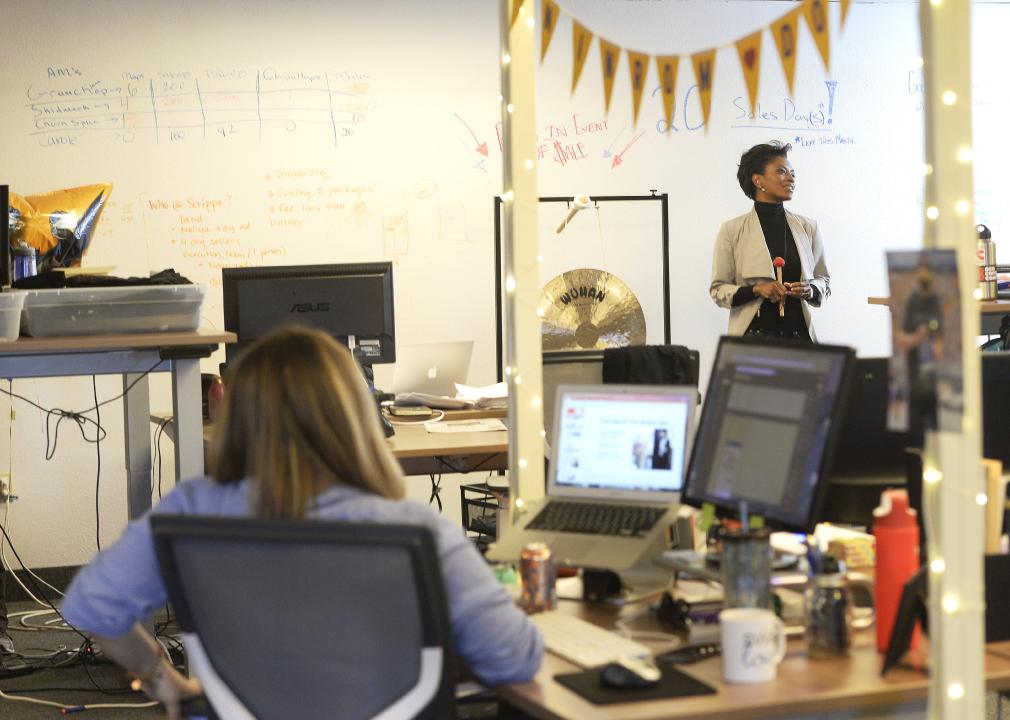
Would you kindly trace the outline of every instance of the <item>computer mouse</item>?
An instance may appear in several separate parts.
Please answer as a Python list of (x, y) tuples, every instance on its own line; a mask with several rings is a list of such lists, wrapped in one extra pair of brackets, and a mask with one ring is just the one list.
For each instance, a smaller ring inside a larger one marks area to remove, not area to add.
[(638, 689), (649, 688), (657, 686), (661, 677), (661, 670), (650, 661), (634, 658), (623, 658), (604, 666), (600, 672), (600, 682), (603, 686), (615, 689)]

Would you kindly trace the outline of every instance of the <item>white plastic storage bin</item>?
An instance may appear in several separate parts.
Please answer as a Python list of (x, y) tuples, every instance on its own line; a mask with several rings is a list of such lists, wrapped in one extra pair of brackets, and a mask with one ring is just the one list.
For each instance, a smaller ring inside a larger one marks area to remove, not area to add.
[(198, 328), (206, 287), (195, 285), (165, 285), (161, 286), (143, 286), (25, 290), (24, 308), (21, 317), (21, 332), (36, 337), (46, 337), (126, 333), (141, 333), (175, 331), (192, 331)]
[(20, 319), (26, 293), (18, 290), (0, 293), (0, 341), (13, 341), (19, 337)]

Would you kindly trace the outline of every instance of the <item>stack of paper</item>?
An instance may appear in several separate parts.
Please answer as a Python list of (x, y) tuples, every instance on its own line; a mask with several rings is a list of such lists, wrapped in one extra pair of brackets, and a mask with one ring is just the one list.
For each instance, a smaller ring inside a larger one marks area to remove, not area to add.
[(457, 397), (471, 402), (473, 407), (481, 409), (506, 409), (508, 402), (508, 391), (506, 382), (502, 382), (483, 387), (473, 387), (456, 383)]

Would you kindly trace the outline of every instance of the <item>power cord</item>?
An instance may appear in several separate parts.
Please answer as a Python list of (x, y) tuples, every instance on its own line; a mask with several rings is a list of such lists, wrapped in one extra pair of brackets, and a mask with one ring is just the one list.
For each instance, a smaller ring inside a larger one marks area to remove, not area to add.
[[(41, 411), (46, 414), (46, 461), (51, 460), (56, 455), (59, 427), (63, 420), (71, 420), (77, 424), (84, 440), (88, 442), (97, 443), (106, 437), (106, 433), (99, 423), (88, 417), (87, 413), (98, 412), (101, 407), (121, 399), (139, 382), (144, 379), (161, 364), (160, 360), (137, 377), (126, 387), (122, 393), (101, 402), (96, 401), (94, 406), (82, 411), (73, 411), (56, 408), (47, 408), (17, 393), (0, 387), (0, 393), (22, 401)], [(84, 430), (89, 423), (95, 426), (95, 438), (89, 438)], [(56, 416), (56, 424), (54, 428), (51, 419)]]
[[(82, 632), (66, 620), (60, 611), (48, 598), (29, 573), (25, 576), (35, 587), (35, 591), (40, 595), (51, 610), (63, 620), (69, 628), (83, 639), (82, 645), (75, 651), (66, 651), (81, 661), (86, 673), (95, 689), (105, 694), (119, 694), (121, 690), (109, 690), (101, 687), (91, 674), (88, 664), (89, 660), (93, 661), (97, 654), (93, 647), (93, 641)], [(25, 702), (59, 708), (65, 711), (73, 712), (90, 709), (107, 708), (133, 709), (151, 707), (158, 705), (156, 701), (141, 703), (103, 703), (79, 705), (73, 705), (34, 698), (11, 695), (0, 691), (0, 698), (17, 702)], [(5, 527), (0, 524), (0, 531), (15, 557), (22, 570), (28, 570), (16, 549)]]
[(172, 422), (172, 418), (168, 417), (159, 421), (159, 424), (154, 434), (154, 458), (156, 458), (157, 472), (157, 489), (159, 501), (162, 499), (162, 469), (163, 453), (161, 449), (161, 442), (165, 434), (168, 424)]
[(441, 474), (430, 474), (429, 476), (431, 483), (431, 493), (429, 499), (429, 505), (436, 501), (440, 513), (442, 512), (443, 506), (440, 494), (441, 490)]

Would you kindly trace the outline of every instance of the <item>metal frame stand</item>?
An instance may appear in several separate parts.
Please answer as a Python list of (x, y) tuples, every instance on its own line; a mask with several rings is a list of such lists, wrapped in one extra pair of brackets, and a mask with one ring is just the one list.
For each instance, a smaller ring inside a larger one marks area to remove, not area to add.
[[(594, 205), (604, 202), (628, 202), (649, 201), (661, 203), (662, 237), (662, 248), (664, 343), (671, 344), (670, 277), (669, 254), (669, 207), (668, 194), (652, 190), (650, 195), (621, 195), (591, 196)], [(495, 261), (495, 309), (496, 331), (496, 376), (498, 381), (503, 381), (503, 317), (502, 300), (503, 296), (502, 219), (501, 209), (502, 199), (496, 195), (494, 203)], [(562, 197), (550, 196), (538, 198), (541, 203), (572, 203), (572, 197)]]

